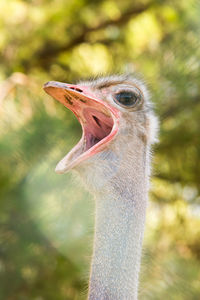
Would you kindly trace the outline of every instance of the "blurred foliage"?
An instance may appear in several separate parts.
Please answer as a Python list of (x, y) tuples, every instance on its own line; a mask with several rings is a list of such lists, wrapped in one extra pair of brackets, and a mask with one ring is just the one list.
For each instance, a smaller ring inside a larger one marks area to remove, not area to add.
[(0, 7), (0, 141), (0, 299), (15, 300), (31, 299), (40, 300), (86, 299), (86, 294), (92, 241), (94, 204), (89, 195), (71, 175), (59, 176), (52, 172), (56, 164), (79, 139), (81, 134), (80, 126), (70, 112), (43, 93), (42, 88), (43, 83), (49, 80), (57, 80), (69, 82), (110, 72), (136, 72), (142, 74), (148, 83), (161, 125), (160, 142), (155, 148), (154, 175), (152, 182), (151, 203), (148, 210), (143, 263), (141, 277), (140, 299), (156, 300), (165, 299), (200, 299), (200, 129), (200, 46), (199, 42), (200, 26), (200, 2), (193, 0), (156, 0), (115, 0), (95, 1), (79, 0), (1, 0)]

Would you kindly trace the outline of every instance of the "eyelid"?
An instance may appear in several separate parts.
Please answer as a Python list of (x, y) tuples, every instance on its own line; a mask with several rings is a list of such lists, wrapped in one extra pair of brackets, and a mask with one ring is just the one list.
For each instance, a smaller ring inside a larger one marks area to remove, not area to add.
[(138, 93), (131, 90), (132, 91), (128, 90), (121, 90), (119, 91), (115, 93), (114, 93), (113, 97), (114, 96), (115, 99), (115, 95), (118, 95), (122, 93), (129, 93), (134, 95), (135, 94), (140, 100), (142, 97), (142, 95), (138, 89)]
[(124, 92), (127, 93), (132, 93), (138, 95), (140, 97), (144, 96), (143, 95), (142, 91), (138, 88), (136, 87), (135, 86), (134, 90), (130, 89), (126, 88), (128, 89), (123, 88), (125, 89), (120, 89), (114, 94), (119, 94)]

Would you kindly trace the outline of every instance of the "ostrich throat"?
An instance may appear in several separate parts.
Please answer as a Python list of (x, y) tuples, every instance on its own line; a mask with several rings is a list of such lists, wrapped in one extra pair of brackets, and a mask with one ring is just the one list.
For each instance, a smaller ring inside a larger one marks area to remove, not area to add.
[[(140, 149), (136, 157), (136, 152), (132, 149), (132, 158), (129, 151), (129, 157), (124, 158), (115, 175), (98, 189), (93, 191), (96, 201), (96, 213), (95, 228), (94, 245), (89, 286), (89, 300), (129, 300), (133, 300), (137, 299), (139, 275), (142, 246), (148, 190), (148, 174), (149, 170), (145, 167), (149, 155), (146, 147), (141, 140), (135, 140), (135, 147)], [(133, 148), (132, 143), (130, 148)]]

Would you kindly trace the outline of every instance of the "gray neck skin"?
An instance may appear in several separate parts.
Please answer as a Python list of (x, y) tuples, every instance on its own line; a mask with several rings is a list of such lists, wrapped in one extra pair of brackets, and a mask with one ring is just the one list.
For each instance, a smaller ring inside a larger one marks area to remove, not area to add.
[[(104, 178), (104, 184), (100, 185), (94, 192), (96, 201), (96, 223), (93, 254), (89, 286), (89, 300), (137, 300), (138, 281), (140, 266), (146, 207), (147, 203), (148, 181), (148, 155), (147, 147), (141, 144), (137, 155), (137, 159), (133, 157), (125, 158), (126, 162), (119, 166), (114, 175), (109, 178)], [(102, 179), (102, 174), (99, 175), (99, 183)], [(98, 181), (96, 179), (91, 178), (90, 180)], [(104, 169), (102, 173), (106, 173)]]

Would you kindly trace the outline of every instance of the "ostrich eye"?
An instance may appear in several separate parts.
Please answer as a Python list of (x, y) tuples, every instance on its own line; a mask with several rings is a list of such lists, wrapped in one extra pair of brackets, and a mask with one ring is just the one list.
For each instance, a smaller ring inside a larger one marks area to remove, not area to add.
[(114, 101), (118, 104), (124, 107), (130, 108), (134, 106), (138, 101), (141, 97), (140, 94), (135, 93), (133, 92), (127, 91), (123, 91), (118, 93), (114, 95)]

